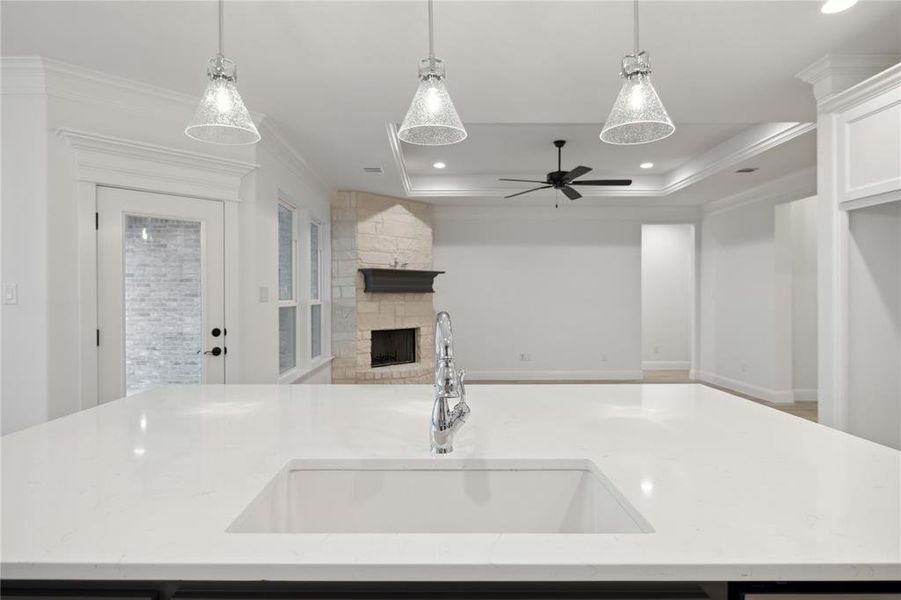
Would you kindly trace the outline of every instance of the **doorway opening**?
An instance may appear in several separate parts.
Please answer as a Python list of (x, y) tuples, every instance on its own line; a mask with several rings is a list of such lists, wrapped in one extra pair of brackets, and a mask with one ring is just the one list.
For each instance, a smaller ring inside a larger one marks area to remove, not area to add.
[(690, 381), (694, 340), (695, 266), (695, 227), (690, 224), (642, 224), (641, 236), (641, 346), (643, 379), (665, 381)]
[(776, 257), (775, 284), (776, 298), (775, 311), (776, 325), (774, 359), (775, 389), (788, 390), (787, 400), (797, 402), (813, 402), (817, 400), (818, 356), (817, 303), (817, 196), (775, 205), (775, 247)]

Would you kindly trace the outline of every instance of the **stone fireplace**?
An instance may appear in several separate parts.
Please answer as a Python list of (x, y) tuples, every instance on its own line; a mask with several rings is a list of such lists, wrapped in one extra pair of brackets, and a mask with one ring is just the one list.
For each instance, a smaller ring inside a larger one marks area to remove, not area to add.
[(435, 312), (431, 293), (395, 293), (365, 292), (361, 268), (428, 270), (432, 269), (432, 206), (417, 202), (361, 192), (337, 192), (332, 200), (332, 291), (333, 297), (332, 334), (332, 383), (431, 383)]

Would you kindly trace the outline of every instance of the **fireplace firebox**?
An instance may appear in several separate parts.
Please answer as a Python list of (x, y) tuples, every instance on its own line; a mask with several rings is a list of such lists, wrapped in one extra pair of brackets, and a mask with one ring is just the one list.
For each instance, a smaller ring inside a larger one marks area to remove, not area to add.
[(410, 328), (408, 329), (378, 330), (371, 331), (371, 367), (374, 368), (400, 364), (416, 363), (416, 329)]

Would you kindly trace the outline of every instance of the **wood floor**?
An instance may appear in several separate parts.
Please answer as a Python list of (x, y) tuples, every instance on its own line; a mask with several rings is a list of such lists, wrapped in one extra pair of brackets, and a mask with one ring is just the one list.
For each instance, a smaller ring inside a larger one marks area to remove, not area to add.
[(817, 402), (774, 403), (732, 390), (707, 383), (690, 379), (689, 371), (673, 370), (657, 370), (653, 371), (644, 371), (642, 379), (634, 380), (486, 380), (471, 381), (467, 383), (490, 384), (603, 384), (665, 383), (669, 384), (680, 383), (699, 383), (706, 386), (724, 391), (753, 402), (802, 418), (815, 422), (818, 421)]

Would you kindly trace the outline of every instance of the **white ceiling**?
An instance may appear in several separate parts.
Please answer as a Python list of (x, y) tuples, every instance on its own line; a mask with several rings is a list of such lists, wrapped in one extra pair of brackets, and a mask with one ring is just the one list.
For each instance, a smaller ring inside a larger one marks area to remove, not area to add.
[[(639, 174), (638, 163), (649, 159), (657, 165), (651, 174), (662, 174), (758, 123), (814, 121), (815, 113), (811, 89), (793, 75), (825, 54), (901, 54), (901, 1), (865, 0), (844, 14), (821, 15), (818, 1), (642, 1), (642, 47), (650, 50), (655, 83), (677, 125), (677, 134), (668, 140), (638, 148), (609, 147), (596, 138), (621, 82), (617, 74), (620, 57), (632, 48), (631, 2), (503, 1), (437, 1), (437, 54), (447, 61), (449, 88), (471, 137), (460, 145), (440, 149), (402, 148), (408, 175), (432, 175), (431, 163), (440, 158), (449, 164), (442, 176), (456, 178), (544, 174), (555, 165), (553, 138), (572, 140), (564, 153), (564, 166), (594, 166), (594, 176)], [(403, 195), (404, 191), (384, 125), (401, 120), (415, 88), (417, 60), (426, 53), (425, 1), (338, 1), (252, 2), (226, 1), (226, 54), (238, 62), (240, 89), (250, 109), (271, 116), (314, 168), (334, 187)], [(202, 91), (206, 61), (215, 51), (216, 8), (213, 2), (24, 2), (5, 0), (1, 6), (3, 55), (40, 55), (195, 95)], [(744, 180), (723, 172), (695, 185), (694, 197), (732, 193), (758, 179), (765, 181), (789, 166), (801, 168), (815, 163), (815, 150), (811, 133), (773, 149), (755, 163), (769, 165)], [(384, 175), (364, 175), (366, 166), (383, 166)]]

